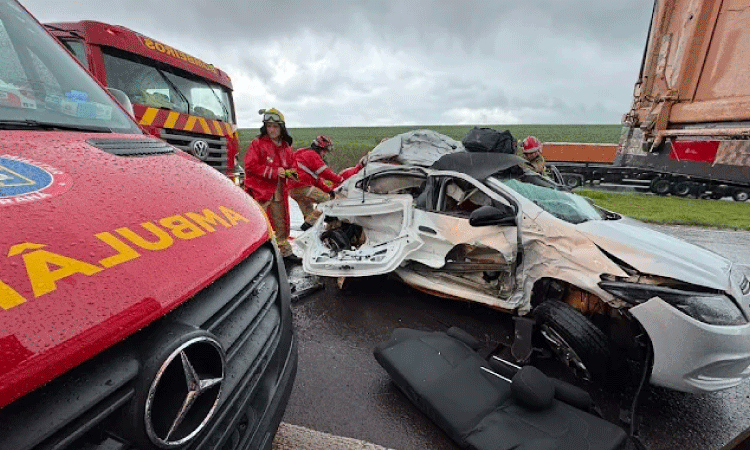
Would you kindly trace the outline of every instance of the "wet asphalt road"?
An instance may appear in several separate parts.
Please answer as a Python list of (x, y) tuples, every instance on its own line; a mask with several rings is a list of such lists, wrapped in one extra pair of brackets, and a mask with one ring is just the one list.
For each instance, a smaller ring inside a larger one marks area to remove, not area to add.
[[(386, 276), (366, 279), (349, 279), (341, 291), (332, 279), (325, 279), (325, 289), (298, 301), (292, 305), (299, 344), (299, 370), (293, 392), (283, 420), (289, 423), (332, 434), (360, 439), (398, 450), (451, 450), (459, 448), (399, 392), (372, 356), (374, 346), (387, 338), (393, 328), (402, 327), (441, 331), (450, 326), (459, 326), (481, 339), (488, 349), (502, 342), (509, 342), (513, 330), (510, 316), (478, 305), (441, 299), (421, 293)], [(641, 439), (650, 450), (673, 449), (689, 450), (718, 449), (750, 426), (750, 381), (737, 387), (714, 394), (692, 395), (647, 386), (639, 410)], [(723, 254), (750, 272), (750, 233), (718, 231), (678, 227), (656, 227)], [(633, 390), (617, 386), (597, 389), (586, 386), (598, 402), (606, 419), (618, 423), (621, 403), (629, 403)], [(549, 375), (572, 381), (556, 361), (540, 361), (537, 366)]]

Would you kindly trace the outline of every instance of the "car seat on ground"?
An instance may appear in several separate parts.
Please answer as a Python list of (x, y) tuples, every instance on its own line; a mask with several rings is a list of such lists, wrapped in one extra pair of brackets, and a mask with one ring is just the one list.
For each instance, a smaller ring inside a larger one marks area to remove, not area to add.
[(582, 409), (579, 397), (574, 396), (570, 404), (560, 399), (566, 397), (564, 390), (566, 383), (554, 382), (534, 367), (528, 366), (520, 369), (511, 379), (494, 372), (489, 364), (456, 333), (430, 332), (408, 329), (395, 329), (389, 340), (378, 345), (374, 352), (376, 359), (410, 400), (463, 448), (482, 450), (526, 450), (587, 449), (610, 450), (622, 449), (626, 442), (627, 435), (622, 429)]

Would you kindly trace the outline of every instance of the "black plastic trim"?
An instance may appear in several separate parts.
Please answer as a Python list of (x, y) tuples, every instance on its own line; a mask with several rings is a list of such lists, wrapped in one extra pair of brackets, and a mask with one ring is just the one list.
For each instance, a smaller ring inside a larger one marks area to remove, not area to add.
[(158, 155), (173, 154), (177, 152), (177, 149), (163, 141), (155, 139), (89, 139), (86, 143), (108, 153), (118, 156), (129, 156), (127, 157)]

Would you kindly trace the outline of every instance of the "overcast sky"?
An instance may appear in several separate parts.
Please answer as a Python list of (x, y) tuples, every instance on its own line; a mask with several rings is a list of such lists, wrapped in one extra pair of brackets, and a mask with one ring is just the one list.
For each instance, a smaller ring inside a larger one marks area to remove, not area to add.
[(256, 127), (259, 123), (258, 109), (275, 106), (285, 114), (288, 127), (484, 124), (617, 124), (628, 109), (646, 41), (653, 0), (557, 0), (417, 1), (309, 0), (230, 0), (215, 2), (203, 0), (83, 0), (20, 0), (41, 22), (94, 20), (123, 25), (193, 55), (226, 71), (232, 79), (239, 127)]

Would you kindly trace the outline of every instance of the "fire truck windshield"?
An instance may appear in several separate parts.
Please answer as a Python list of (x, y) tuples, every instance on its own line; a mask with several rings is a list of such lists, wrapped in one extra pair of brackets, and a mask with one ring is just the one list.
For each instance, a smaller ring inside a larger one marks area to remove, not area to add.
[(230, 94), (226, 88), (162, 63), (112, 48), (102, 48), (108, 86), (124, 91), (133, 103), (156, 108), (162, 108), (182, 113), (191, 114), (213, 120), (219, 120), (232, 123), (234, 122), (231, 112)]
[(27, 128), (37, 124), (44, 129), (76, 130), (133, 133), (142, 132), (127, 115), (85, 71), (74, 59), (61, 50), (59, 44), (29, 15), (16, 3), (9, 0), (0, 0), (0, 100), (0, 120), (6, 129), (16, 125), (20, 128)]

